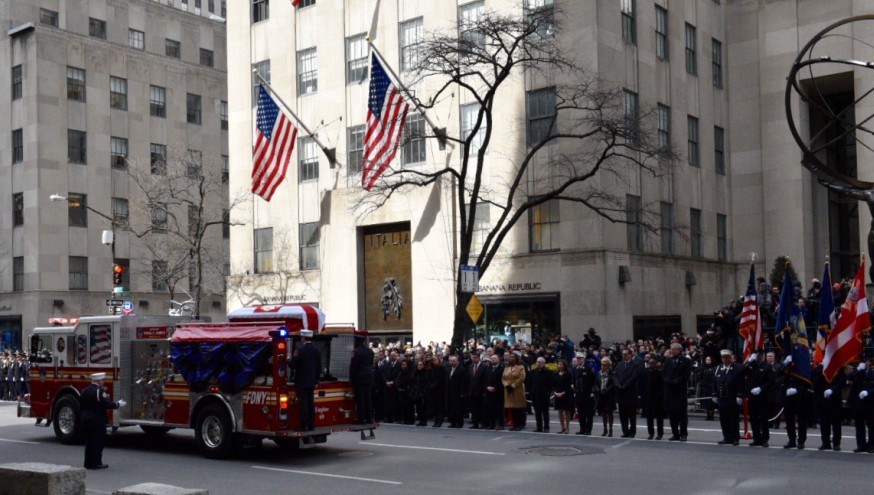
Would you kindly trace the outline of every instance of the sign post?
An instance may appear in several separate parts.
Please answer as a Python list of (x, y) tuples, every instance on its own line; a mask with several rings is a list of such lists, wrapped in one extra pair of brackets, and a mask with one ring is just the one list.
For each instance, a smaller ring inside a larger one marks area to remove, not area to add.
[(461, 265), (461, 274), (462, 292), (474, 293), (479, 291), (479, 266)]

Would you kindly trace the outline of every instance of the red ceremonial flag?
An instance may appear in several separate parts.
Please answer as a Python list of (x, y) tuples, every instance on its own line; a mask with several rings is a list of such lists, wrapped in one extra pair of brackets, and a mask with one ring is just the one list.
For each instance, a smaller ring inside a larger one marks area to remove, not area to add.
[(858, 360), (863, 350), (862, 335), (870, 329), (870, 318), (866, 296), (864, 270), (865, 263), (863, 259), (846, 300), (842, 306), (840, 316), (835, 327), (830, 333), (826, 342), (823, 362), (824, 374), (827, 381), (831, 382), (841, 369), (848, 363)]
[(259, 89), (259, 94), (256, 121), (256, 130), (257, 136), (253, 152), (252, 191), (269, 202), (280, 183), (284, 180), (296, 138), (297, 130), (276, 104), (262, 85)]
[(751, 264), (750, 271), (750, 275), (747, 292), (744, 297), (741, 318), (739, 328), (740, 335), (744, 337), (743, 356), (744, 363), (754, 351), (763, 348), (764, 340), (755, 284), (755, 276), (754, 265)]
[(409, 105), (402, 96), (399, 90), (391, 81), (385, 70), (379, 62), (374, 53), (372, 59), (371, 76), (366, 130), (365, 134), (362, 164), (362, 187), (369, 191), (394, 158), (397, 152), (402, 137), (403, 129)]

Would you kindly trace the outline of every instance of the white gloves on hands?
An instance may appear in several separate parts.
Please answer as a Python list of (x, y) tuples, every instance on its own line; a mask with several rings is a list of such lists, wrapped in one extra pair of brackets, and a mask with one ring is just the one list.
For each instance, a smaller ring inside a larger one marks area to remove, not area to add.
[(826, 399), (830, 398), (833, 394), (833, 391), (830, 389), (826, 389), (823, 394), (823, 397)]
[(786, 357), (783, 362), (784, 365), (788, 365), (788, 364), (792, 363), (792, 356), (790, 355)]
[(857, 371), (862, 371), (866, 370), (866, 364), (863, 362), (857, 366)]
[(739, 398), (736, 398), (736, 402), (738, 406), (744, 405), (743, 404), (743, 399), (741, 397), (737, 397)]
[(864, 390), (859, 393), (859, 398), (861, 399), (865, 399), (867, 396), (868, 398), (868, 391)]
[(757, 359), (757, 353), (752, 353), (754, 354), (751, 354), (747, 361), (748, 362), (755, 362)]
[(793, 396), (797, 394), (797, 389), (793, 387), (792, 388), (788, 388), (786, 391), (786, 396)]
[(712, 401), (715, 403), (718, 403), (718, 398), (716, 397), (712, 397)]
[(751, 394), (755, 396), (756, 396), (760, 395), (762, 391), (761, 387), (756, 387), (752, 389), (751, 390)]
[(117, 403), (120, 409), (126, 406), (127, 404), (128, 403), (124, 400), (118, 400)]

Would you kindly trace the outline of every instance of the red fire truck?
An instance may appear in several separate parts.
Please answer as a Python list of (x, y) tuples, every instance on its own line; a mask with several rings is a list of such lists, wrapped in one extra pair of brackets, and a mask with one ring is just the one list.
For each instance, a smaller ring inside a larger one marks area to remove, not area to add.
[[(25, 402), (18, 405), (18, 417), (35, 417), (37, 426), (53, 426), (56, 437), (63, 443), (78, 443), (82, 436), (79, 394), (89, 383), (91, 373), (106, 372), (106, 386), (113, 400), (124, 399), (129, 403), (123, 408), (109, 413), (109, 427), (139, 426), (147, 434), (159, 435), (175, 428), (193, 428), (199, 449), (206, 457), (228, 457), (241, 445), (258, 443), (268, 437), (281, 446), (291, 448), (306, 447), (325, 442), (329, 433), (360, 430), (362, 439), (373, 438), (374, 424), (357, 424), (349, 368), (354, 339), (354, 327), (325, 325), (324, 314), (313, 306), (301, 305), (245, 307), (230, 314), (228, 323), (195, 322), (185, 317), (155, 316), (92, 316), (80, 318), (74, 325), (36, 328), (32, 339), (31, 391)], [(322, 377), (316, 392), (316, 430), (299, 432), (299, 408), (289, 364), (302, 329), (314, 331), (313, 344), (322, 354)]]

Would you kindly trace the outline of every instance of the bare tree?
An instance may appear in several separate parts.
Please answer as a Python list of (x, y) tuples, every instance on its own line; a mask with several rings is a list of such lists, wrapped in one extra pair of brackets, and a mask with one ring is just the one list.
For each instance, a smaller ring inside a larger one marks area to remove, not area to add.
[[(474, 21), (462, 23), (457, 31), (429, 33), (419, 48), (418, 63), (412, 71), (413, 82), (434, 81), (438, 89), (421, 105), (426, 109), (438, 107), (441, 101), (459, 93), (480, 105), (473, 126), (460, 138), (433, 132), (405, 136), (405, 140), (428, 138), (444, 140), (459, 150), (460, 158), (429, 168), (389, 167), (373, 188), (358, 205), (360, 215), (384, 205), (395, 194), (427, 186), (452, 183), (459, 225), (456, 239), (457, 265), (476, 264), (484, 276), (510, 232), (531, 210), (554, 200), (582, 205), (587, 212), (611, 222), (640, 224), (646, 231), (658, 231), (657, 215), (644, 205), (630, 215), (625, 197), (631, 174), (657, 178), (668, 174), (676, 157), (669, 145), (661, 144), (654, 132), (655, 111), (638, 107), (636, 96), (626, 93), (616, 84), (596, 78), (570, 57), (555, 37), (556, 19), (561, 16), (550, 7), (546, 10), (527, 10), (516, 16), (487, 10)], [(527, 128), (527, 145), (518, 146), (518, 154), (507, 157), (507, 168), (486, 181), (484, 164), (494, 136), (501, 126), (519, 126), (516, 122), (497, 121), (494, 111), (512, 97), (525, 79), (544, 82), (544, 88), (555, 88), (547, 97), (546, 118)], [(463, 293), (456, 265), (453, 345), (461, 345), (469, 320), (464, 311), (471, 295)], [(499, 215), (488, 227), (483, 242), (473, 251), (478, 204), (486, 204)]]

